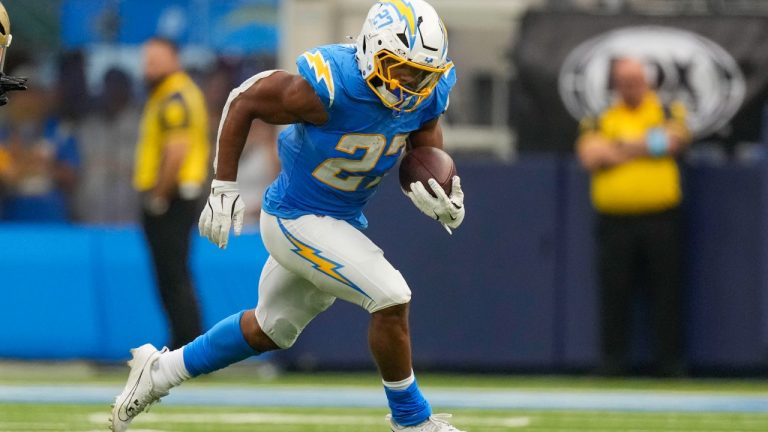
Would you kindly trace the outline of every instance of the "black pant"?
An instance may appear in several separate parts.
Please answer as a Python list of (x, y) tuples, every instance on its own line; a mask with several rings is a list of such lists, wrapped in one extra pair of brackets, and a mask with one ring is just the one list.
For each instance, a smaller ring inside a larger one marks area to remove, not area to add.
[(155, 216), (144, 211), (142, 220), (144, 231), (153, 259), (157, 282), (163, 305), (169, 321), (171, 333), (171, 349), (176, 349), (191, 341), (201, 333), (202, 329), (199, 308), (191, 278), (188, 264), (191, 230), (199, 214), (200, 206), (197, 200), (173, 199), (168, 210), (164, 215)]
[(681, 322), (681, 240), (679, 210), (674, 210), (642, 215), (621, 216), (600, 214), (598, 218), (599, 271), (600, 275), (601, 303), (602, 367), (606, 374), (623, 374), (629, 371), (629, 341), (634, 295), (638, 289), (646, 289), (649, 298), (655, 341), (657, 372), (666, 375), (682, 373)]

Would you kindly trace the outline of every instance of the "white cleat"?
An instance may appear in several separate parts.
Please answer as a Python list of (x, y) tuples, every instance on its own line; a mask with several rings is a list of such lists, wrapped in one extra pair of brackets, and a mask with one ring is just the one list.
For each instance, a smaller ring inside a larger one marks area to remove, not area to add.
[(133, 418), (145, 410), (154, 403), (159, 401), (161, 397), (165, 396), (169, 393), (154, 391), (151, 376), (151, 368), (163, 352), (168, 352), (167, 347), (160, 351), (150, 344), (146, 344), (130, 350), (133, 358), (127, 364), (131, 368), (127, 382), (121, 394), (117, 396), (111, 412), (110, 423), (110, 430), (117, 432), (125, 432)]
[(397, 424), (392, 418), (391, 414), (387, 414), (386, 419), (391, 428), (392, 432), (465, 432), (458, 429), (451, 425), (448, 421), (452, 416), (449, 414), (433, 414), (429, 419), (422, 423), (414, 426), (402, 426)]

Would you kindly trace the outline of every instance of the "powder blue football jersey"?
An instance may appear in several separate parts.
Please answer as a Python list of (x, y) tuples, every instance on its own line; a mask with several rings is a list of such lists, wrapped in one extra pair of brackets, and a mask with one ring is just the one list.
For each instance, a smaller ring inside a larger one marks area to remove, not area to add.
[(429, 97), (412, 112), (398, 112), (386, 107), (361, 76), (357, 64), (354, 45), (337, 44), (318, 47), (303, 54), (297, 60), (299, 74), (308, 81), (322, 101), (328, 113), (328, 121), (320, 126), (304, 123), (293, 124), (281, 133), (278, 140), (278, 152), (282, 167), (280, 174), (265, 192), (263, 208), (267, 212), (279, 217), (293, 219), (308, 214), (325, 215), (344, 220), (361, 229), (367, 227), (367, 221), (362, 212), (363, 207), (373, 195), (382, 178), (396, 163), (405, 146), (408, 134), (441, 115), (447, 108), (450, 91), (456, 80), (454, 68), (445, 73)]

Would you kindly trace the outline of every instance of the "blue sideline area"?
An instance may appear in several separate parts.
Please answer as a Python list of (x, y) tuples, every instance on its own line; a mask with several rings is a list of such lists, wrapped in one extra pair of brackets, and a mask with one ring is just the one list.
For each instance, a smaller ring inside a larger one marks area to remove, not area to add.
[[(127, 358), (128, 349), (147, 342), (163, 347), (168, 341), (167, 325), (154, 284), (150, 261), (141, 230), (135, 227), (107, 228), (27, 225), (0, 225), (0, 271), (2, 275), (0, 309), (0, 326), (5, 329), (0, 335), (0, 357), (46, 359), (88, 358), (99, 360), (114, 360)], [(241, 236), (224, 251), (195, 237), (192, 263), (206, 328), (232, 313), (256, 304), (259, 272), (268, 255), (257, 233)]]
[[(411, 315), (415, 362), (419, 368), (498, 369), (561, 371), (593, 367), (598, 359), (597, 292), (594, 270), (593, 216), (588, 198), (588, 176), (569, 158), (531, 155), (509, 166), (468, 161), (458, 163), (469, 208), (465, 224), (450, 237), (439, 225), (421, 215), (399, 191), (395, 176), (388, 177), (366, 212), (370, 221), (369, 235), (407, 279), (414, 294)], [(136, 227), (113, 228), (0, 225), (0, 299), (0, 357), (53, 359), (58, 358), (124, 359), (128, 348), (149, 341), (162, 346), (168, 338), (141, 235)], [(768, 370), (768, 162), (685, 167), (687, 276), (685, 321), (688, 359), (695, 368), (734, 371)], [(225, 252), (195, 237), (193, 264), (207, 327), (233, 312), (256, 304), (259, 271), (267, 255), (256, 232), (233, 240)], [(367, 313), (340, 301), (310, 325), (294, 347), (280, 355), (281, 360), (300, 367), (372, 367), (366, 341)], [(652, 346), (647, 312), (641, 297), (635, 318), (635, 359), (640, 363), (648, 359)]]

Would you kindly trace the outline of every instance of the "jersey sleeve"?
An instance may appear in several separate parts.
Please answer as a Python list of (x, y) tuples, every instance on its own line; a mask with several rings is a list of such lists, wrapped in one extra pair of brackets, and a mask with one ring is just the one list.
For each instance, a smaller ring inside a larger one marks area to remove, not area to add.
[(334, 102), (336, 87), (334, 81), (334, 75), (331, 63), (328, 58), (328, 54), (321, 49), (317, 48), (306, 52), (299, 56), (297, 60), (298, 72), (313, 88), (327, 110), (331, 109)]
[(183, 131), (190, 127), (190, 112), (186, 102), (180, 94), (176, 93), (168, 98), (161, 106), (159, 114), (161, 127), (163, 131)]
[(456, 75), (455, 68), (452, 62), (449, 65), (449, 70), (443, 74), (434, 91), (433, 98), (428, 107), (424, 112), (422, 116), (421, 123), (424, 124), (442, 115), (448, 108), (450, 101), (449, 94), (456, 82)]

